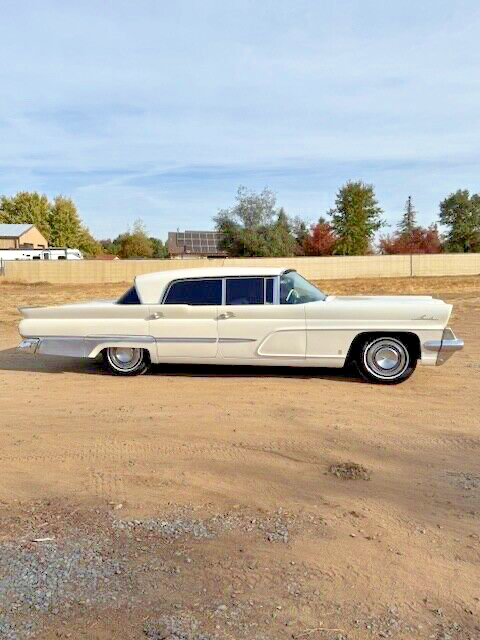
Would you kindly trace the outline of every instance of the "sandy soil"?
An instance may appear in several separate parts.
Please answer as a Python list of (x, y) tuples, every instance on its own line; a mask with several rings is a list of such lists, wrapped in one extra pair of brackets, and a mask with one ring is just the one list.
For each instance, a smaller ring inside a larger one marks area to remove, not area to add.
[[(204, 367), (158, 367), (149, 375), (124, 380), (106, 375), (97, 363), (48, 357), (38, 358), (15, 353), (17, 306), (117, 296), (127, 285), (104, 287), (0, 284), (0, 624), (6, 638), (175, 638), (323, 638), (480, 638), (480, 279), (472, 277), (335, 281), (319, 283), (328, 293), (432, 293), (454, 304), (453, 327), (467, 347), (441, 368), (420, 367), (407, 383), (390, 388), (371, 385), (346, 372)], [(355, 479), (343, 479), (328, 472), (331, 465), (354, 461), (369, 471)], [(16, 570), (27, 585), (12, 584), (2, 593), (2, 566), (12, 566), (9, 553), (22, 560)], [(80, 557), (82, 567), (51, 583), (47, 566), (74, 566)], [(44, 600), (32, 605), (25, 594), (43, 591)], [(32, 538), (55, 538), (37, 544)]]

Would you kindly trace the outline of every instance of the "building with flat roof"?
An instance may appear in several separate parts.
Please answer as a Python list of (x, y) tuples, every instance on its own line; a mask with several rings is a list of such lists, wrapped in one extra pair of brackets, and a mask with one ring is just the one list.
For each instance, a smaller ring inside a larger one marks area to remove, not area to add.
[(43, 249), (48, 247), (48, 241), (34, 225), (30, 224), (6, 224), (0, 223), (0, 249), (18, 249), (22, 248), (37, 249)]
[(186, 231), (168, 232), (167, 249), (169, 258), (184, 258), (207, 257), (216, 258), (227, 257), (228, 253), (221, 245), (223, 234), (215, 231)]

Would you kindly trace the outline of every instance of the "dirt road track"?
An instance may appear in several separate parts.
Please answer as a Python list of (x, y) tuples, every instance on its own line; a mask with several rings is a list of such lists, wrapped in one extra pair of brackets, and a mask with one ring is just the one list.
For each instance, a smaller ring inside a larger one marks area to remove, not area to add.
[[(107, 638), (121, 630), (124, 638), (148, 637), (146, 622), (176, 615), (186, 629), (166, 638), (195, 637), (192, 619), (208, 637), (259, 638), (480, 637), (480, 402), (480, 287), (478, 277), (322, 283), (329, 292), (432, 293), (455, 304), (452, 325), (467, 347), (442, 368), (419, 368), (409, 382), (395, 387), (375, 387), (341, 371), (265, 370), (193, 367), (157, 367), (151, 375), (125, 380), (107, 376), (96, 363), (55, 358), (32, 358), (14, 353), (16, 305), (94, 297), (115, 297), (125, 286), (105, 288), (0, 285), (0, 495), (4, 542), (55, 530), (55, 539), (67, 541), (79, 529), (94, 537), (100, 530), (111, 536), (112, 519), (171, 518), (187, 507), (204, 523), (217, 514), (223, 522), (213, 538), (198, 540), (189, 531), (169, 545), (143, 531), (128, 540), (125, 562), (132, 572), (138, 561), (131, 549), (144, 547), (149, 563), (160, 554), (165, 562), (191, 554), (192, 566), (178, 573), (173, 584), (150, 580), (147, 570), (128, 597), (130, 609), (104, 601), (52, 615), (50, 607), (35, 614), (44, 638), (56, 637), (67, 628), (74, 638)], [(330, 464), (351, 460), (371, 470), (371, 480), (345, 481), (327, 474)], [(18, 625), (26, 614), (20, 605), (11, 619)]]

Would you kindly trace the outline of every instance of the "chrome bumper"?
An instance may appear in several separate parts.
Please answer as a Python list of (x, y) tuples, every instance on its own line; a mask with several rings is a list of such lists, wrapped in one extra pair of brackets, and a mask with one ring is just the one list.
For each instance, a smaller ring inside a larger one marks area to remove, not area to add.
[(17, 348), (18, 351), (25, 353), (30, 353), (35, 354), (41, 342), (39, 338), (24, 338), (20, 343)]
[(464, 341), (455, 337), (454, 333), (450, 328), (446, 328), (443, 333), (441, 340), (432, 340), (424, 343), (424, 349), (431, 351), (437, 351), (437, 356), (436, 365), (438, 366), (443, 364), (457, 351), (463, 349), (464, 345)]

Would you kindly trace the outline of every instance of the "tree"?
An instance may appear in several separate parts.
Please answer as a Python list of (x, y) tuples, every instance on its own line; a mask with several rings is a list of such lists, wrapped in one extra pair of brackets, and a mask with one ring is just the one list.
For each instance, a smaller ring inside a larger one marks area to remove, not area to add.
[(298, 249), (297, 243), (291, 232), (291, 225), (285, 212), (282, 208), (277, 212), (275, 207), (276, 201), (274, 193), (266, 188), (260, 193), (252, 192), (241, 186), (237, 191), (236, 204), (231, 208), (220, 210), (214, 218), (217, 230), (223, 234), (223, 247), (233, 256), (294, 256)]
[(297, 215), (291, 222), (291, 231), (297, 242), (298, 246), (298, 250), (299, 254), (303, 254), (306, 240), (309, 235), (309, 227), (306, 221)]
[(101, 248), (91, 235), (86, 227), (82, 223), (75, 205), (71, 199), (60, 195), (55, 197), (53, 203), (49, 201), (46, 195), (41, 195), (36, 192), (20, 192), (11, 197), (4, 196), (0, 197), (0, 222), (9, 223), (32, 224), (36, 226), (48, 240), (50, 246), (78, 248), (86, 255), (95, 255), (101, 252)]
[(413, 205), (411, 196), (409, 196), (406, 202), (403, 216), (397, 227), (401, 235), (410, 235), (417, 226), (416, 217), (416, 211)]
[(4, 196), (0, 196), (0, 222), (14, 224), (34, 224), (51, 244), (50, 237), (51, 233), (50, 226), (50, 222), (51, 206), (46, 195), (41, 195), (36, 192), (19, 192), (14, 196), (10, 197)]
[(58, 195), (50, 206), (49, 224), (50, 228), (50, 245), (60, 247), (74, 247), (78, 248), (87, 255), (96, 255), (101, 253), (102, 249), (99, 243), (93, 238), (88, 230), (82, 223), (73, 200), (64, 196)]
[(470, 194), (468, 190), (459, 190), (451, 194), (440, 203), (440, 223), (448, 227), (445, 245), (446, 251), (457, 252), (480, 252), (480, 194)]
[(436, 225), (431, 225), (429, 228), (423, 228), (418, 226), (413, 228), (409, 234), (398, 232), (394, 234), (382, 237), (379, 242), (379, 246), (381, 253), (390, 255), (397, 254), (426, 254), (439, 253), (441, 250), (441, 242)]
[(373, 186), (365, 184), (360, 181), (355, 182), (349, 181), (338, 191), (334, 208), (329, 213), (332, 217), (332, 227), (338, 237), (335, 249), (335, 253), (343, 255), (362, 255), (368, 252), (371, 241), (375, 233), (385, 224), (381, 217), (383, 212), (375, 197)]
[(292, 256), (299, 253), (299, 246), (296, 239), (292, 233), (291, 225), (287, 215), (282, 207), (277, 214), (277, 218), (267, 230), (266, 236), (270, 251), (269, 255), (272, 257), (279, 257)]
[(317, 223), (312, 225), (309, 233), (304, 240), (304, 249), (305, 255), (312, 256), (328, 256), (333, 254), (338, 239), (330, 223), (326, 221), (322, 216)]
[(153, 250), (152, 257), (157, 258), (164, 259), (168, 257), (168, 249), (166, 244), (161, 239), (153, 237), (149, 238)]
[(153, 254), (153, 247), (151, 242), (146, 233), (144, 224), (141, 219), (137, 219), (134, 223), (132, 229), (120, 235), (113, 241), (117, 248), (116, 254), (125, 259), (140, 258), (151, 258)]

